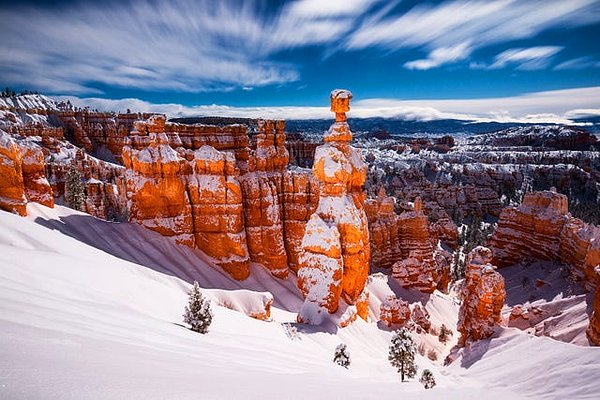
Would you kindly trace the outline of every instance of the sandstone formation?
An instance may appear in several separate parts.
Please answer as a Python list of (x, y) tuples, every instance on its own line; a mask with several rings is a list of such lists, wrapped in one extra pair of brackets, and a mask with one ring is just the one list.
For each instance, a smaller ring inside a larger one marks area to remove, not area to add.
[(390, 294), (380, 305), (380, 320), (384, 322), (389, 327), (394, 325), (403, 326), (410, 320), (411, 312), (408, 303)]
[(192, 153), (193, 174), (188, 175), (186, 182), (186, 188), (191, 206), (193, 232), (195, 245), (217, 261), (217, 263), (236, 279), (241, 280), (246, 278), (249, 274), (248, 252), (246, 242), (246, 233), (244, 229), (244, 219), (242, 191), (237, 178), (239, 174), (233, 153), (221, 152), (210, 146), (206, 145)]
[(26, 208), (27, 200), (25, 194), (25, 190), (22, 167), (23, 157), (15, 140), (8, 134), (0, 130), (0, 209), (16, 213), (23, 216), (27, 214)]
[(561, 262), (571, 267), (572, 274), (582, 282), (588, 288), (594, 287), (596, 283), (594, 271), (595, 266), (600, 264), (600, 228), (587, 224), (580, 220), (572, 217), (568, 211), (567, 197), (552, 190), (548, 191), (527, 193), (520, 207), (508, 207), (502, 211), (497, 228), (490, 240), (489, 246), (494, 250), (494, 263), (500, 266), (509, 266), (517, 263), (538, 260), (545, 260)]
[(371, 244), (371, 268), (380, 268), (387, 269), (391, 268), (394, 263), (402, 257), (401, 246), (399, 236), (399, 220), (398, 215), (394, 212), (395, 198), (387, 196), (383, 187), (382, 187), (376, 199), (368, 199), (365, 204), (365, 209), (369, 223), (369, 233)]
[(296, 274), (299, 267), (299, 260), (302, 249), (302, 241), (305, 231), (305, 227), (312, 214), (315, 212), (319, 199), (319, 182), (310, 171), (297, 169), (292, 169), (285, 172), (283, 176), (283, 213), (284, 235), (285, 247), (287, 252), (288, 266)]
[(501, 266), (509, 266), (523, 260), (552, 260), (558, 255), (560, 234), (569, 217), (567, 199), (565, 195), (550, 191), (543, 192), (531, 192), (526, 194), (520, 207), (507, 207), (501, 213), (497, 228), (489, 243), (494, 253), (494, 264)]
[(141, 150), (136, 150), (129, 147), (124, 148), (123, 155), (125, 165), (127, 169), (126, 175), (127, 179), (128, 199), (131, 203), (130, 212), (130, 220), (136, 222), (165, 236), (173, 237), (177, 243), (193, 246), (194, 242), (192, 210), (190, 202), (182, 176), (186, 173), (187, 164), (168, 143), (168, 139), (165, 133), (148, 132), (148, 127), (164, 126), (164, 119), (157, 117), (145, 122), (136, 122), (136, 130), (141, 135), (148, 136), (149, 146)]
[(415, 304), (412, 309), (411, 314), (411, 319), (417, 327), (425, 331), (425, 332), (429, 332), (431, 327), (430, 316), (428, 312), (424, 307), (419, 304)]
[(313, 172), (320, 183), (320, 196), (317, 209), (306, 225), (305, 233), (302, 243), (303, 252), (300, 257), (300, 264), (298, 272), (298, 286), (304, 297), (305, 301), (298, 315), (298, 322), (318, 324), (322, 321), (324, 311), (334, 313), (338, 308), (340, 296), (347, 304), (354, 305), (359, 299), (365, 286), (368, 274), (370, 253), (367, 219), (364, 209), (365, 194), (362, 190), (366, 175), (366, 167), (359, 151), (349, 145), (352, 135), (346, 120), (346, 115), (352, 95), (347, 90), (334, 90), (331, 94), (331, 109), (336, 115), (336, 121), (325, 135), (325, 143), (316, 149)]
[(480, 246), (472, 250), (468, 255), (464, 286), (462, 292), (462, 302), (459, 312), (458, 330), (461, 334), (459, 341), (459, 346), (465, 346), (468, 341), (485, 339), (493, 334), (495, 326), (499, 325), (502, 321), (501, 312), (506, 298), (504, 279), (490, 262), (492, 258), (492, 252), (487, 248)]
[(22, 173), (26, 196), (28, 201), (35, 202), (50, 207), (54, 207), (54, 199), (52, 189), (46, 177), (45, 166), (45, 158), (41, 147), (32, 143), (25, 145), (19, 145), (22, 156)]
[(591, 343), (597, 346), (600, 346), (600, 281), (600, 265), (595, 268), (597, 284), (596, 285), (595, 294), (592, 309), (592, 313), (590, 319), (589, 326), (586, 332), (587, 336)]
[(255, 138), (255, 147), (251, 165), (249, 165), (249, 172), (242, 177), (241, 181), (245, 204), (245, 220), (249, 253), (252, 261), (263, 265), (275, 276), (279, 278), (287, 278), (288, 270), (288, 263), (286, 249), (284, 241), (283, 210), (283, 193), (284, 189), (283, 176), (288, 163), (288, 154), (284, 145), (285, 139), (283, 121), (258, 120), (258, 132)]
[(415, 201), (413, 210), (403, 212), (399, 217), (399, 236), (402, 259), (394, 264), (392, 268), (392, 276), (403, 286), (407, 288), (414, 288), (426, 293), (431, 293), (435, 290), (438, 280), (438, 269), (433, 256), (433, 247), (430, 239), (428, 221), (427, 217), (423, 212), (421, 199), (417, 197)]

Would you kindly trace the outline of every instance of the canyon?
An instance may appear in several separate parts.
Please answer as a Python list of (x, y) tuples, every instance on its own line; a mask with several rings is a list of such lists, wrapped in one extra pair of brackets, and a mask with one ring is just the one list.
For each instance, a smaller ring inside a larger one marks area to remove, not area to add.
[[(77, 109), (34, 94), (0, 106), (0, 208), (25, 216), (29, 201), (51, 207), (55, 204), (69, 205), (69, 177), (75, 174), (84, 194), (78, 209), (103, 220), (134, 222), (179, 244), (201, 251), (238, 282), (250, 279), (255, 264), (278, 280), (295, 279), (304, 302), (298, 313), (298, 322), (320, 325), (327, 314), (331, 314), (341, 328), (358, 319), (378, 318), (388, 327), (412, 326), (429, 332), (428, 312), (389, 292), (378, 300), (369, 294), (368, 275), (380, 271), (404, 289), (428, 295), (459, 290), (462, 303), (458, 330), (461, 334), (460, 344), (489, 337), (502, 321), (500, 314), (505, 301), (502, 268), (541, 260), (566, 265), (570, 276), (590, 292), (597, 287), (595, 269), (600, 262), (600, 228), (572, 215), (570, 202), (580, 204), (598, 195), (598, 157), (590, 148), (598, 143), (584, 131), (559, 128), (517, 129), (456, 141), (448, 135), (432, 141), (412, 139), (401, 145), (390, 145), (389, 139), (375, 141), (360, 134), (354, 140), (345, 113), (349, 110), (350, 92), (339, 90), (331, 93), (331, 109), (337, 117), (320, 144), (309, 137), (286, 133), (285, 121), (256, 119), (241, 123), (189, 124), (167, 121), (166, 115), (137, 113), (116, 114)], [(497, 226), (482, 246), (471, 249), (464, 247), (465, 217), (497, 221)], [(591, 343), (598, 344), (598, 304), (595, 300), (587, 334)], [(461, 290), (453, 287), (461, 257), (464, 261), (465, 280)], [(537, 187), (556, 184), (556, 189), (531, 191)], [(375, 301), (378, 315), (369, 314)], [(523, 315), (516, 306), (510, 315)], [(537, 151), (536, 146), (553, 149)]]

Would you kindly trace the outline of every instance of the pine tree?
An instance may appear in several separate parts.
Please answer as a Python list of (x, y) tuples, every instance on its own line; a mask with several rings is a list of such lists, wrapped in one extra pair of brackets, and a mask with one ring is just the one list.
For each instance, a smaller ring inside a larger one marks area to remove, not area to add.
[(69, 170), (67, 174), (65, 185), (66, 185), (65, 190), (68, 203), (70, 207), (76, 210), (82, 210), (85, 197), (85, 189), (82, 180), (81, 175), (75, 166), (76, 165), (72, 165)]
[(436, 384), (435, 379), (432, 372), (430, 370), (426, 369), (424, 369), (422, 374), (419, 380), (423, 385), (425, 389), (429, 389), (434, 387)]
[(350, 364), (350, 356), (347, 350), (347, 348), (346, 344), (342, 343), (336, 347), (334, 355), (333, 362), (343, 367), (348, 368)]
[(189, 302), (185, 309), (184, 318), (184, 322), (191, 326), (191, 330), (204, 334), (208, 332), (208, 328), (211, 324), (213, 315), (210, 306), (210, 301), (203, 296), (197, 281), (194, 281), (194, 284), (189, 293)]
[(392, 366), (396, 367), (401, 376), (401, 380), (404, 381), (405, 377), (412, 378), (416, 375), (417, 369), (415, 362), (416, 347), (412, 338), (404, 327), (395, 332), (390, 345), (388, 359)]
[(452, 331), (448, 328), (447, 328), (445, 324), (442, 324), (438, 338), (438, 340), (442, 343), (446, 343), (450, 337), (447, 336), (452, 335)]

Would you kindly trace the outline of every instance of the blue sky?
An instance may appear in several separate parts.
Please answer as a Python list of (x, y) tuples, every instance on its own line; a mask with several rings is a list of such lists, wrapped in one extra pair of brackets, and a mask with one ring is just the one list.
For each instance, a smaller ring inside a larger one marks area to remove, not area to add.
[[(576, 113), (600, 114), (600, 0), (489, 0), (395, 1), (391, 0), (213, 1), (176, 0), (134, 1), (0, 1), (0, 83), (19, 89), (31, 89), (54, 95), (76, 96), (78, 102), (106, 109), (134, 105), (145, 109), (168, 104), (176, 115), (223, 110), (234, 113), (278, 112), (307, 115), (327, 104), (330, 89), (344, 87), (353, 90), (358, 109), (370, 107), (371, 113), (402, 112), (411, 107), (425, 109), (425, 115), (459, 113), (495, 119), (547, 115), (565, 119)], [(534, 107), (527, 103), (541, 97), (547, 100)]]

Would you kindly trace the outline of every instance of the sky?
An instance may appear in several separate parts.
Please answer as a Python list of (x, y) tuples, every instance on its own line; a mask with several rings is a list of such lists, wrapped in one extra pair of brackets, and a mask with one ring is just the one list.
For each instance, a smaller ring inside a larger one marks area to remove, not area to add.
[(577, 115), (600, 115), (600, 0), (448, 0), (434, 1), (366, 0), (230, 1), (226, 0), (82, 1), (0, 1), (0, 84), (19, 90), (34, 90), (85, 105), (117, 111), (126, 108), (167, 112), (176, 115), (238, 115), (275, 114), (284, 118), (327, 117), (328, 95), (332, 89), (341, 87), (353, 90), (353, 116), (378, 116), (424, 119), (455, 117), (488, 120), (532, 120), (567, 121)]

